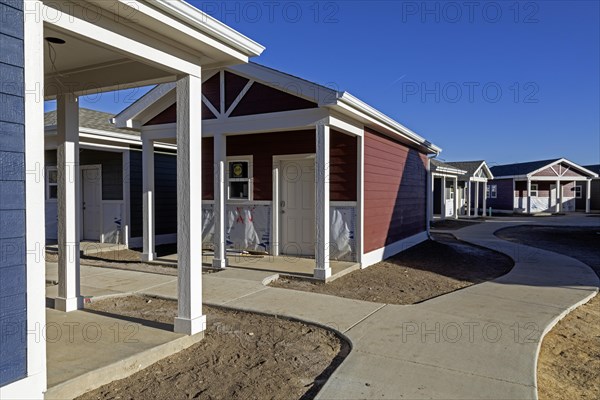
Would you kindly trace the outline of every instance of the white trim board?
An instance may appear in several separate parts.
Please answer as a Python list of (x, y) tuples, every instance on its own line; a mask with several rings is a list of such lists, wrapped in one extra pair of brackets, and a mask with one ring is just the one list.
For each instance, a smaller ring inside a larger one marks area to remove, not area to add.
[(362, 260), (361, 268), (366, 268), (412, 247), (428, 239), (427, 231), (424, 231), (386, 246), (363, 255)]

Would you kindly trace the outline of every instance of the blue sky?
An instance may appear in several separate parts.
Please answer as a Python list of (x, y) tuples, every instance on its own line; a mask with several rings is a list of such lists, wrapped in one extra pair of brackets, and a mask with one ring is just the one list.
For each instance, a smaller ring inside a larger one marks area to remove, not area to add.
[[(430, 1), (322, 1), (265, 1), (247, 2), (199, 1), (191, 3), (267, 47), (263, 55), (253, 61), (323, 84), (332, 85), (355, 95), (443, 148), (440, 158), (448, 160), (484, 159), (493, 164), (559, 157), (565, 157), (582, 164), (600, 163), (600, 1), (530, 1), (516, 2), (511, 0), (462, 2)], [(84, 98), (81, 105), (116, 113), (127, 105), (124, 94), (115, 97), (103, 96), (101, 101), (88, 104)]]

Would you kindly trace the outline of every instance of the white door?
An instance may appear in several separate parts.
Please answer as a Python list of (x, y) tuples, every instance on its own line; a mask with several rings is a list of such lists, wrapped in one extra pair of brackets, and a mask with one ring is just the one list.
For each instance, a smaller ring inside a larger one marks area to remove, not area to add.
[(281, 224), (281, 253), (294, 256), (315, 256), (315, 165), (313, 159), (303, 159), (301, 160), (286, 160), (281, 162), (281, 193), (280, 200)]
[(82, 176), (81, 182), (82, 216), (82, 239), (85, 240), (99, 241), (101, 233), (101, 192), (102, 188), (101, 181), (101, 168), (98, 166), (86, 166), (81, 168)]

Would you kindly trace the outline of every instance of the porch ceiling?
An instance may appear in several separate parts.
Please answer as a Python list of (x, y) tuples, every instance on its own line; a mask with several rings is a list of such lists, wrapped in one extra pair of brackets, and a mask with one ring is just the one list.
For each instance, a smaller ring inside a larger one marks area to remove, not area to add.
[(44, 30), (44, 37), (62, 39), (66, 43), (60, 44), (44, 43), (45, 98), (52, 98), (61, 92), (75, 92), (80, 95), (100, 92), (110, 90), (123, 89), (140, 86), (146, 84), (166, 82), (175, 79), (176, 75), (173, 71), (166, 71), (130, 58), (124, 54), (94, 43), (72, 32), (67, 32), (47, 25)]
[[(264, 48), (182, 1), (153, 0), (149, 1), (106, 1), (81, 0), (77, 2), (65, 2), (41, 1), (40, 14), (44, 21), (44, 52), (45, 98), (52, 98), (61, 93), (73, 93), (80, 95), (172, 81), (184, 75), (200, 76), (201, 68), (205, 68), (247, 62), (249, 57), (259, 55)], [(47, 38), (55, 38), (59, 41), (49, 42)]]

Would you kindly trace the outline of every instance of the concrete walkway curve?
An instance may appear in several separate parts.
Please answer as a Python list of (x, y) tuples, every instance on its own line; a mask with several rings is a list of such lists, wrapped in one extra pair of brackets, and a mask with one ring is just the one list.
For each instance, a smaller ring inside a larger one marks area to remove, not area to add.
[[(515, 266), (508, 274), (493, 281), (476, 285), (412, 306), (387, 306), (345, 333), (354, 342), (354, 350), (319, 393), (320, 399), (377, 398), (416, 398), (462, 399), (469, 398), (512, 399), (537, 398), (536, 373), (537, 357), (543, 336), (569, 311), (591, 299), (597, 292), (600, 285), (598, 277), (591, 268), (575, 259), (559, 254), (501, 240), (493, 233), (502, 228), (524, 224), (540, 224), (555, 225), (550, 221), (520, 220), (517, 222), (488, 222), (471, 226), (454, 232), (459, 239), (507, 254), (515, 261)], [(580, 220), (589, 225), (596, 221)]]
[[(203, 276), (204, 300), (206, 304), (287, 317), (327, 326), (340, 332), (352, 342), (352, 352), (333, 374), (317, 396), (321, 399), (437, 398), (442, 399), (525, 399), (536, 398), (536, 359), (543, 335), (565, 314), (594, 296), (600, 285), (597, 275), (586, 265), (570, 257), (501, 240), (493, 234), (499, 229), (523, 224), (548, 225), (599, 225), (600, 219), (559, 217), (543, 219), (501, 219), (473, 225), (453, 232), (459, 239), (505, 253), (515, 260), (515, 267), (508, 274), (495, 280), (476, 285), (411, 306), (386, 305), (325, 295), (263, 286), (263, 282), (271, 278), (273, 273), (236, 269), (231, 269)], [(127, 293), (133, 281), (136, 287), (130, 292), (176, 299), (177, 292), (176, 281), (170, 277), (122, 270), (124, 279), (119, 281), (116, 270), (99, 278), (92, 272), (90, 268), (82, 277), (82, 293), (86, 287), (96, 296), (112, 295), (116, 292)]]

